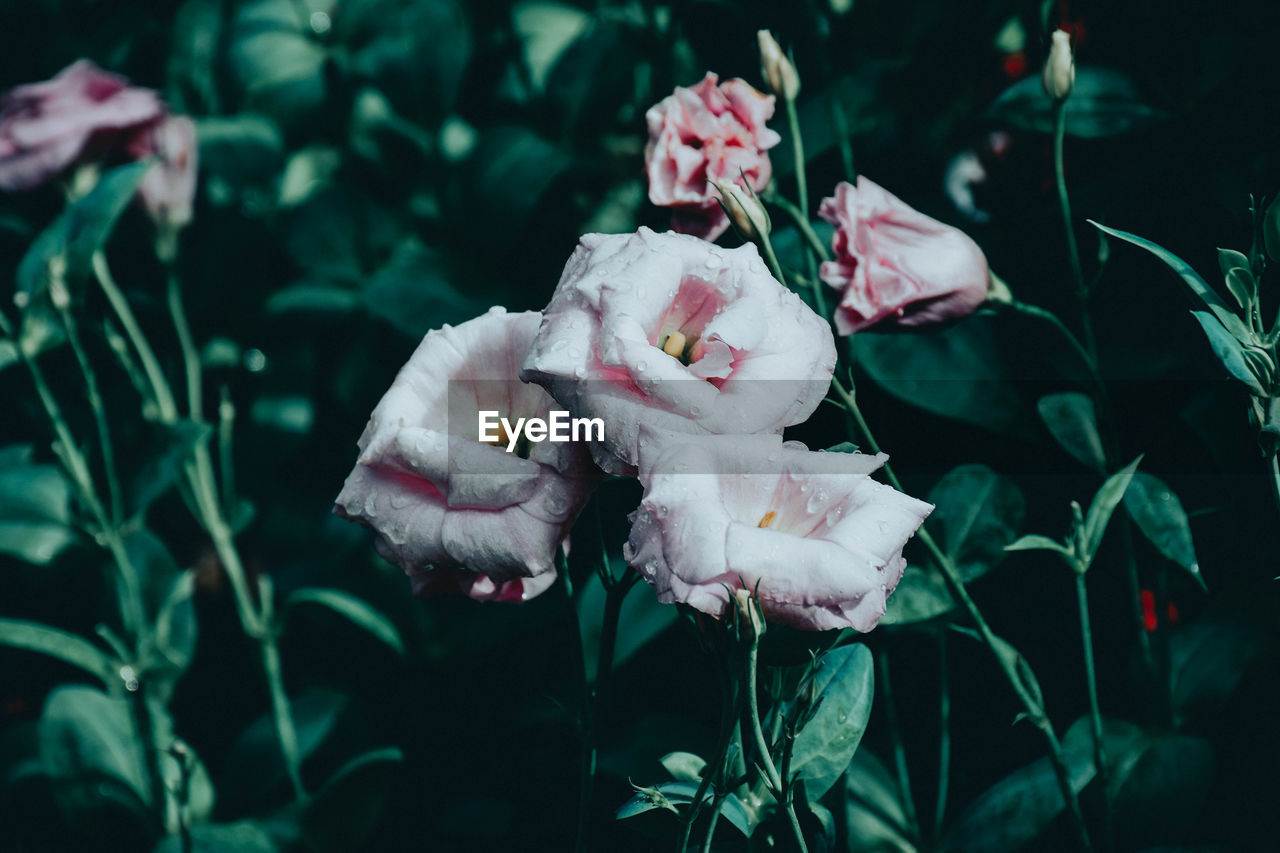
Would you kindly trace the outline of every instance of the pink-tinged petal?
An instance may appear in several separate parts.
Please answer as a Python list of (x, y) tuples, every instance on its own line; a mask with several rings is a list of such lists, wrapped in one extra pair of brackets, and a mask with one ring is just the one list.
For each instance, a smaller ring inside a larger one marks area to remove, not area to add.
[(545, 590), (555, 578), (554, 554), (595, 486), (598, 474), (583, 443), (533, 443), (526, 459), (496, 444), (479, 442), (479, 411), (495, 411), (513, 423), (519, 418), (549, 419), (555, 401), (540, 388), (522, 383), (515, 375), (541, 322), (539, 313), (511, 314), (497, 308), (469, 322), (428, 333), (374, 411), (360, 439), (360, 455), (334, 510), (375, 530), (378, 552), (410, 574), (416, 593), (459, 592), (481, 600), (525, 600)]
[(197, 166), (197, 144), (195, 123), (186, 116), (170, 116), (143, 127), (128, 145), (128, 149), (134, 157), (154, 156), (158, 160), (143, 178), (139, 191), (144, 206), (154, 221), (166, 227), (181, 228), (190, 222), (196, 188)]
[[(753, 244), (726, 250), (684, 235), (655, 233), (644, 228), (632, 235), (588, 235), (568, 263), (524, 363), (521, 377), (544, 387), (575, 416), (603, 419), (605, 442), (591, 445), (597, 463), (609, 473), (633, 473), (642, 424), (688, 433), (776, 433), (807, 418), (826, 395), (836, 358), (834, 339), (826, 323), (768, 273)], [(672, 339), (686, 341), (677, 356), (663, 350)]]
[(29, 189), (51, 180), (81, 157), (95, 140), (111, 137), (115, 133), (157, 121), (166, 113), (155, 91), (129, 87), (125, 79), (103, 71), (83, 59), (65, 69), (49, 81), (19, 86), (9, 91), (0, 101), (0, 189), (14, 190)]
[(942, 322), (973, 312), (985, 299), (990, 279), (985, 257), (974, 241), (959, 230), (919, 213), (873, 182), (860, 176), (856, 187), (844, 182), (837, 185), (834, 196), (822, 200), (818, 214), (836, 228), (832, 243), (834, 260), (822, 264), (819, 277), (842, 294), (835, 318), (839, 333), (846, 335), (872, 327), (910, 327)]
[(711, 182), (722, 178), (741, 182), (743, 175), (754, 190), (764, 191), (772, 172), (767, 150), (780, 142), (780, 136), (765, 125), (775, 110), (775, 98), (759, 92), (738, 78), (720, 84), (716, 75), (710, 72), (693, 87), (680, 87), (645, 113), (649, 136), (645, 157), (651, 203), (672, 208), (671, 229), (712, 241), (727, 230), (730, 222), (719, 206), (719, 195)]
[(813, 453), (773, 436), (696, 436), (644, 431), (648, 443), (640, 453), (639, 477), (645, 491), (623, 554), (653, 587), (660, 600), (681, 602), (720, 617), (730, 597), (725, 587), (757, 591), (767, 619), (814, 631), (848, 626), (864, 632), (875, 626), (906, 565), (901, 550), (933, 507), (871, 480), (867, 475), (884, 463), (884, 455)]

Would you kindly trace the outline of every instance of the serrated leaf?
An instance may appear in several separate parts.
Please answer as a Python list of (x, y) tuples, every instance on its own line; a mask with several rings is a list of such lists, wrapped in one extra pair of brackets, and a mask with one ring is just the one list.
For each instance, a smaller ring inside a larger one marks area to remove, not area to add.
[(815, 801), (821, 798), (845, 771), (857, 749), (868, 721), (874, 692), (874, 672), (871, 651), (859, 643), (833, 649), (822, 657), (813, 679), (817, 700), (816, 710), (796, 735), (792, 751), (791, 770), (804, 781), (809, 797)]
[(364, 601), (346, 592), (335, 589), (313, 588), (304, 588), (291, 593), (288, 598), (287, 609), (303, 603), (313, 603), (327, 608), (337, 613), (390, 647), (403, 657), (406, 651), (398, 631), (390, 620), (383, 614)]
[(1254, 395), (1265, 398), (1269, 395), (1246, 358), (1242, 344), (1221, 325), (1213, 315), (1202, 311), (1191, 311), (1192, 315), (1197, 319), (1204, 331), (1215, 354), (1227, 372), (1247, 386)]
[(963, 581), (967, 583), (980, 577), (1004, 559), (1004, 545), (1017, 535), (1025, 514), (1025, 501), (1020, 490), (1012, 481), (981, 465), (963, 465), (954, 469), (944, 476), (930, 492), (928, 500), (935, 505), (931, 520), (945, 551), (958, 566)]
[(26, 620), (0, 619), (0, 643), (7, 646), (42, 653), (76, 666), (101, 680), (105, 686), (117, 680), (117, 664), (106, 654), (85, 639), (57, 628)]
[(1132, 463), (1109, 477), (1095, 495), (1085, 518), (1083, 532), (1083, 554), (1078, 555), (1086, 566), (1090, 564), (1097, 552), (1107, 525), (1116, 507), (1123, 497), (1143, 457), (1139, 456)]
[(1158, 477), (1144, 472), (1137, 472), (1124, 496), (1125, 508), (1142, 532), (1163, 555), (1186, 570), (1201, 587), (1205, 587), (1194, 548), (1188, 517), (1176, 493)]
[(1105, 471), (1106, 463), (1104, 446), (1097, 427), (1094, 403), (1087, 395), (1077, 392), (1065, 392), (1046, 395), (1039, 399), (1037, 406), (1041, 419), (1062, 448), (1087, 467), (1099, 473)]

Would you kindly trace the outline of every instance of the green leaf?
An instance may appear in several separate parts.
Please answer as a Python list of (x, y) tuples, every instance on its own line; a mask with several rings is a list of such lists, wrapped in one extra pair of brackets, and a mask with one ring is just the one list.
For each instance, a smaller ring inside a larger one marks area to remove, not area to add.
[(1235, 250), (1218, 248), (1218, 255), (1219, 269), (1224, 278), (1234, 269), (1239, 268), (1247, 270), (1252, 269), (1248, 257), (1240, 252)]
[[(617, 666), (629, 659), (676, 621), (678, 617), (675, 609), (658, 601), (652, 587), (644, 583), (636, 583), (621, 604), (613, 665)], [(596, 574), (592, 573), (576, 592), (579, 623), (587, 672), (596, 673), (606, 593)]]
[(1242, 309), (1247, 309), (1255, 303), (1257, 296), (1257, 284), (1252, 274), (1247, 268), (1235, 267), (1228, 272), (1225, 277), (1226, 286)]
[(381, 818), (403, 759), (403, 753), (397, 748), (389, 747), (365, 753), (344, 764), (305, 807), (301, 821), (304, 835), (314, 849), (320, 851), (349, 851), (363, 848)]
[(360, 298), (357, 292), (341, 287), (318, 285), (301, 284), (287, 288), (272, 295), (263, 308), (267, 314), (287, 314), (302, 313), (337, 316), (349, 314), (359, 307)]
[(852, 760), (867, 724), (874, 692), (874, 675), (871, 652), (863, 644), (853, 644), (834, 649), (823, 656), (813, 677), (817, 700), (816, 710), (796, 735), (791, 758), (791, 770), (804, 781), (810, 800), (817, 801), (833, 786)]
[(1171, 633), (1171, 693), (1177, 720), (1200, 719), (1212, 722), (1220, 718), (1223, 706), (1233, 695), (1241, 681), (1268, 645), (1272, 621), (1267, 621), (1265, 630), (1258, 625), (1245, 623), (1233, 613), (1229, 619), (1211, 615)]
[(185, 464), (191, 459), (196, 448), (208, 440), (213, 430), (209, 425), (188, 420), (181, 420), (173, 424), (155, 424), (153, 428), (154, 436), (149, 446), (150, 454), (133, 478), (127, 491), (129, 514), (141, 515), (157, 500), (170, 490), (183, 472)]
[[(1043, 717), (1044, 713), (1042, 690), (1029, 663), (1012, 644), (1000, 637), (993, 634), (992, 637), (994, 650), (1004, 666), (1011, 669), (1017, 676), (1035, 707), (1035, 713)], [(952, 624), (952, 629), (985, 645), (982, 635), (975, 630)]]
[(1276, 196), (1268, 206), (1264, 218), (1262, 228), (1266, 253), (1272, 261), (1280, 261), (1280, 203), (1280, 196)]
[[(1005, 777), (982, 794), (965, 810), (948, 831), (939, 848), (943, 853), (954, 851), (1009, 851), (1027, 848), (1064, 810), (1065, 804), (1050, 757), (1043, 757)], [(1078, 794), (1094, 777), (1096, 769), (1087, 750), (1064, 750), (1071, 789)]]
[(79, 537), (71, 525), (71, 485), (57, 466), (34, 464), (32, 449), (26, 445), (12, 445), (0, 450), (0, 553), (10, 554), (31, 563), (41, 565), (48, 564)]
[(90, 192), (67, 207), (54, 223), (37, 237), (20, 263), (17, 274), (18, 290), (31, 297), (48, 287), (51, 260), (62, 257), (66, 264), (64, 272), (66, 283), (75, 286), (91, 272), (92, 256), (106, 244), (118, 220), (134, 197), (143, 177), (153, 163), (144, 160), (115, 168), (104, 173)]
[[(1167, 113), (1143, 100), (1128, 75), (1113, 69), (1076, 66), (1074, 89), (1065, 104), (1067, 134), (1088, 139), (1118, 135), (1146, 127), (1167, 117)], [(1001, 94), (987, 111), (987, 116), (1017, 128), (1052, 134), (1055, 124), (1055, 104), (1044, 91), (1039, 74), (1033, 74), (1012, 85)]]
[[(278, 800), (287, 790), (288, 777), (278, 742), (275, 723), (271, 714), (267, 713), (255, 720), (240, 736), (230, 751), (225, 766), (225, 780), (220, 787), (222, 807), (233, 812), (237, 809), (261, 809), (263, 803)], [(291, 698), (290, 708), (297, 734), (299, 757), (305, 761), (331, 734), (347, 705), (348, 697), (335, 691), (317, 690)]]
[(49, 696), (38, 724), (41, 757), (46, 772), (54, 783), (60, 800), (73, 811), (92, 806), (98, 797), (107, 796), (141, 813), (150, 805), (150, 793), (144, 755), (139, 745), (128, 700), (110, 697), (96, 688), (78, 685), (58, 687)]
[(1141, 531), (1163, 555), (1186, 570), (1201, 587), (1206, 588), (1194, 549), (1188, 517), (1178, 497), (1171, 488), (1156, 476), (1143, 472), (1137, 472), (1127, 490), (1124, 499), (1125, 508)]
[(1243, 322), (1191, 266), (1170, 251), (1155, 243), (1130, 233), (1110, 228), (1089, 219), (1090, 224), (1107, 234), (1124, 240), (1145, 249), (1164, 262), (1179, 275), (1195, 294), (1199, 297), (1233, 337), (1242, 342), (1250, 341), (1252, 336)]
[(1013, 353), (1002, 350), (1020, 350), (1025, 343), (1014, 334), (1020, 331), (1017, 322), (1000, 322), (1005, 319), (975, 313), (949, 327), (933, 330), (928, 334), (862, 332), (849, 338), (854, 360), (875, 383), (900, 400), (940, 416), (953, 418), (1003, 433), (1029, 437), (1035, 429), (1009, 370)]
[[(678, 813), (676, 806), (691, 804), (700, 783), (688, 781), (663, 782), (656, 786), (637, 789), (635, 794), (616, 810), (615, 818), (621, 820), (661, 808)], [(750, 837), (754, 826), (751, 817), (741, 800), (734, 794), (727, 794), (723, 805), (721, 816), (745, 836)]]
[(936, 505), (930, 520), (938, 532), (938, 536), (945, 551), (957, 565), (962, 579), (967, 583), (983, 575), (1004, 558), (1004, 546), (1016, 536), (1025, 515), (1025, 501), (1020, 490), (1012, 481), (981, 465), (962, 465), (947, 473), (931, 491), (928, 500)]
[(0, 644), (45, 654), (80, 668), (101, 680), (105, 686), (117, 681), (116, 673), (118, 666), (110, 657), (83, 638), (57, 628), (26, 620), (0, 619)]
[(335, 34), (350, 51), (350, 71), (359, 80), (375, 84), (387, 90), (393, 100), (437, 120), (452, 110), (473, 50), (473, 39), (463, 6), (453, 0), (354, 0), (334, 17)]
[(928, 621), (951, 611), (957, 605), (940, 571), (912, 566), (908, 566), (897, 586), (889, 597), (885, 614), (881, 620), (880, 625), (905, 625)]
[[(199, 824), (190, 828), (191, 853), (278, 853), (281, 849), (260, 823), (249, 820), (226, 824)], [(152, 853), (186, 853), (181, 836), (171, 835), (159, 843)]]
[(515, 33), (521, 40), (524, 59), (533, 89), (538, 92), (543, 91), (549, 73), (561, 55), (590, 25), (591, 17), (582, 10), (565, 3), (534, 0), (521, 0), (512, 7), (512, 22)]
[(1096, 422), (1096, 415), (1093, 402), (1087, 395), (1077, 392), (1065, 392), (1046, 395), (1040, 398), (1037, 407), (1042, 420), (1062, 448), (1084, 465), (1099, 473), (1104, 473), (1106, 466), (1105, 453)]
[(154, 697), (160, 701), (168, 703), (174, 688), (194, 657), (198, 632), (194, 595), (195, 571), (189, 570), (175, 575), (168, 592), (158, 610), (151, 640), (156, 660), (148, 668), (148, 680)]
[(1083, 554), (1077, 555), (1082, 559), (1086, 566), (1090, 564), (1096, 554), (1109, 520), (1125, 493), (1142, 458), (1140, 457), (1107, 479), (1095, 495), (1085, 518), (1083, 532)]
[(397, 629), (387, 617), (359, 598), (341, 590), (320, 588), (305, 588), (294, 591), (288, 598), (286, 609), (291, 610), (296, 604), (313, 603), (330, 609), (366, 631), (396, 651), (399, 655), (404, 656), (406, 651)]
[(899, 795), (899, 786), (880, 760), (865, 747), (857, 751), (846, 775), (845, 799), (847, 831), (850, 851), (867, 851), (871, 853), (914, 853), (916, 846), (910, 839), (912, 835)]
[(1209, 313), (1201, 311), (1191, 311), (1193, 315), (1201, 325), (1215, 354), (1227, 372), (1246, 385), (1255, 396), (1266, 398), (1269, 394), (1247, 360), (1242, 344), (1233, 336)]
[(239, 114), (232, 116), (204, 116), (197, 120), (197, 137), (199, 144), (200, 169), (206, 176), (206, 194), (210, 202), (217, 206), (239, 205), (244, 213), (259, 215), (273, 211), (278, 194), (277, 184), (284, 162), (284, 144), (280, 128), (267, 116), (252, 114)]
[(688, 781), (697, 782), (701, 780), (701, 774), (707, 763), (704, 759), (694, 753), (676, 751), (668, 754), (660, 758), (660, 763), (676, 781)]
[(1006, 551), (1048, 550), (1058, 553), (1069, 558), (1074, 556), (1069, 548), (1047, 536), (1033, 534), (1029, 534), (1004, 547)]
[(406, 242), (397, 246), (390, 260), (366, 282), (362, 295), (363, 306), (370, 314), (387, 322), (393, 327), (416, 340), (428, 330), (444, 323), (460, 323), (482, 312), (488, 307), (459, 285), (462, 274), (444, 255), (415, 242)]
[(326, 50), (302, 29), (306, 24), (290, 0), (251, 0), (237, 9), (230, 41), (229, 58), (231, 70), (242, 87), (249, 104), (290, 121), (296, 121), (308, 115), (322, 104), (326, 95), (324, 68), (327, 58)]

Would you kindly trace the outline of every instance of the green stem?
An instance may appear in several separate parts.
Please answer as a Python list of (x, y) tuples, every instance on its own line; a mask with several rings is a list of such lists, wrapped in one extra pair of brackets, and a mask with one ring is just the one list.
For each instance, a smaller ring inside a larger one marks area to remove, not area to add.
[(1110, 797), (1107, 788), (1107, 768), (1103, 738), (1102, 716), (1099, 706), (1085, 572), (1077, 571), (1075, 577), (1076, 593), (1081, 631), (1084, 663), (1088, 693), (1097, 783), (1102, 793), (1103, 829), (1103, 850), (1112, 849), (1112, 827)]
[(762, 233), (760, 236), (760, 245), (764, 252), (765, 259), (773, 276), (785, 287), (788, 282), (779, 263), (768, 235)]
[[(713, 782), (722, 785), (726, 770), (725, 765), (729, 750), (738, 729), (737, 722), (742, 713), (745, 694), (738, 687), (731, 668), (723, 665), (723, 661), (718, 661), (721, 665), (722, 687), (722, 711), (718, 743), (713, 763), (705, 768), (699, 786), (689, 807), (682, 819), (682, 824), (677, 846), (677, 853), (686, 853), (694, 825), (701, 810), (704, 797)], [(714, 830), (713, 826), (706, 835), (709, 840)]]
[[(807, 218), (810, 214), (809, 200), (804, 149), (797, 109), (794, 98), (785, 98), (788, 123), (794, 157), (797, 185), (797, 196), (802, 217)], [(806, 255), (809, 280), (817, 280), (817, 266), (813, 255)], [(825, 309), (821, 314), (826, 315)]]
[[(1023, 707), (1028, 718), (1042, 733), (1062, 796), (1070, 814), (1079, 846), (1084, 850), (1092, 850), (1077, 797), (1072, 787), (1061, 745), (1041, 704), (1030, 694), (1013, 661), (1002, 655), (996, 637), (965, 587), (953, 560), (938, 545), (925, 525), (921, 525), (917, 535), (941, 571), (953, 596), (961, 603)], [(873, 453), (880, 453), (880, 448), (858, 406), (852, 388), (847, 390), (836, 379), (832, 384), (859, 429), (863, 445)], [(902, 491), (902, 485), (887, 462), (882, 469), (890, 483), (897, 490)]]
[(782, 210), (790, 217), (808, 244), (810, 249), (819, 260), (826, 261), (831, 261), (831, 256), (829, 251), (812, 227), (808, 219), (795, 204), (781, 195), (773, 194), (766, 197), (766, 201)]
[(708, 819), (709, 821), (707, 830), (705, 834), (703, 844), (701, 849), (702, 853), (711, 853), (711, 846), (717, 824), (725, 802), (727, 798), (722, 794), (717, 794), (713, 802), (712, 810)]
[(224, 385), (221, 389), (220, 402), (218, 410), (219, 416), (218, 436), (219, 440), (219, 470), (222, 489), (222, 505), (226, 513), (234, 513), (236, 506), (233, 447), (235, 408), (230, 396), (229, 389)]
[(1054, 165), (1058, 199), (1068, 248), (1068, 255), (1077, 296), (1081, 302), (1082, 314), (1082, 325), (1087, 351), (1091, 354), (1090, 363), (1097, 364), (1096, 347), (1088, 305), (1089, 291), (1084, 279), (1077, 241), (1072, 221), (1070, 203), (1065, 180), (1064, 159), (1064, 149), (1066, 122), (1066, 99), (1061, 99), (1055, 104)]
[(177, 408), (171, 391), (158, 362), (130, 307), (126, 298), (113, 279), (104, 253), (100, 250), (93, 254), (92, 263), (98, 282), (121, 323), (126, 335), (137, 352), (144, 371), (151, 386), (162, 423), (173, 424), (178, 420)]
[(150, 796), (161, 827), (165, 826), (167, 814), (167, 794), (159, 762), (159, 751), (155, 738), (155, 732), (151, 713), (142, 684), (139, 684), (137, 689), (129, 694), (130, 703), (139, 743), (143, 749), (148, 776)]
[(933, 833), (935, 840), (942, 837), (948, 795), (951, 752), (950, 721), (950, 701), (949, 670), (946, 632), (940, 632), (938, 637), (939, 649), (939, 677), (940, 685), (939, 718), (940, 735), (938, 773), (938, 785), (933, 827)]
[(119, 526), (123, 514), (119, 480), (106, 410), (95, 373), (83, 347), (73, 313), (65, 307), (59, 307), (59, 312), (67, 333), (68, 340), (74, 353), (86, 385), (86, 390), (94, 420), (103, 461), (103, 471), (109, 493), (110, 519), (113, 526)]
[(774, 763), (769, 746), (766, 741), (760, 723), (757, 692), (757, 661), (758, 637), (750, 642), (747, 653), (746, 670), (747, 718), (761, 765), (773, 794), (785, 811), (796, 842), (796, 846), (800, 853), (807, 853), (808, 849), (791, 798), (789, 788), (781, 778)]
[(920, 837), (920, 829), (911, 786), (904, 744), (896, 712), (896, 704), (893, 695), (888, 653), (885, 651), (876, 656), (877, 672), (877, 680), (884, 696), (885, 709), (894, 756), (899, 795), (909, 827), (916, 837)]
[(270, 694), (273, 716), (285, 765), (296, 799), (304, 799), (306, 795), (301, 776), (298, 740), (283, 682), (282, 667), (275, 635), (267, 629), (258, 638), (263, 665)]

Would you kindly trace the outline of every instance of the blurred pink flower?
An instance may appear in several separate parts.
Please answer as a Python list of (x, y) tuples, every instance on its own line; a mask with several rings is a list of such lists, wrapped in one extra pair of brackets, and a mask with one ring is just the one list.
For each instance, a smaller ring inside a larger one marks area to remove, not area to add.
[(141, 128), (131, 137), (126, 146), (127, 153), (134, 158), (156, 157), (157, 161), (144, 177), (138, 190), (144, 206), (154, 221), (167, 227), (181, 228), (190, 222), (196, 186), (197, 144), (195, 123), (188, 116), (166, 116)]
[(478, 441), (478, 412), (492, 409), (514, 422), (517, 417), (546, 417), (554, 402), (541, 388), (518, 382), (516, 372), (540, 323), (538, 312), (511, 314), (495, 307), (486, 314), (462, 324), (429, 332), (374, 410), (359, 442), (360, 457), (336, 501), (335, 512), (375, 530), (378, 553), (410, 574), (416, 594), (460, 591), (478, 600), (527, 600), (546, 590), (556, 580), (555, 553), (590, 494), (598, 475), (585, 448), (579, 443), (531, 442), (520, 452), (507, 452), (503, 445)]
[(845, 181), (836, 185), (835, 196), (823, 199), (818, 214), (837, 228), (832, 242), (835, 260), (821, 264), (820, 278), (843, 295), (835, 315), (837, 329), (845, 336), (872, 327), (924, 325), (966, 315), (985, 301), (990, 276), (985, 257), (975, 242), (962, 232), (920, 213), (871, 181), (859, 175), (856, 188)]
[(766, 151), (780, 142), (780, 136), (765, 125), (774, 113), (775, 98), (758, 91), (737, 77), (717, 86), (717, 75), (709, 72), (702, 81), (691, 87), (677, 87), (674, 93), (649, 109), (646, 115), (649, 133), (646, 157), (650, 201), (656, 205), (674, 208), (672, 229), (713, 241), (728, 228), (729, 221), (721, 209), (712, 181), (721, 179), (742, 183), (742, 174), (756, 191), (762, 191), (771, 180), (771, 164)]
[(684, 603), (718, 618), (731, 603), (733, 589), (757, 590), (765, 619), (810, 631), (849, 627), (866, 632), (876, 626), (906, 566), (901, 550), (931, 511), (932, 506), (872, 480), (868, 475), (884, 464), (885, 455), (817, 453), (776, 436), (665, 436), (646, 431), (647, 442), (640, 452), (639, 477), (645, 491), (623, 554), (654, 587), (659, 601)]
[(20, 190), (33, 188), (54, 178), (80, 158), (112, 147), (118, 132), (133, 129), (162, 117), (166, 111), (154, 91), (129, 86), (124, 78), (103, 71), (87, 60), (79, 60), (48, 81), (19, 86), (9, 91), (0, 102), (0, 190)]
[(590, 444), (598, 464), (610, 474), (634, 473), (642, 423), (678, 432), (702, 434), (776, 432), (807, 419), (827, 393), (837, 355), (829, 325), (769, 274), (753, 244), (727, 250), (693, 237), (642, 229), (631, 235), (586, 234), (566, 266), (522, 369), (521, 378), (545, 386), (557, 401), (576, 416), (603, 419), (605, 441)]

